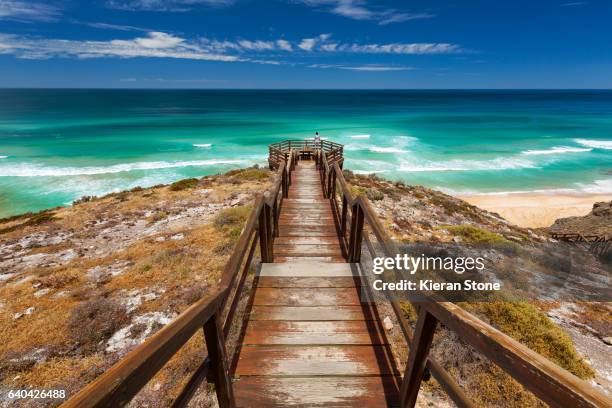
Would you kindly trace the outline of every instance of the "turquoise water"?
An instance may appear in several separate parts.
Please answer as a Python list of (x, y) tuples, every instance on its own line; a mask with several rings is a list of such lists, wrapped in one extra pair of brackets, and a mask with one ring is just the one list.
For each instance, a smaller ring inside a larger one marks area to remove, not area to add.
[(127, 90), (0, 90), (0, 216), (68, 204), (83, 195), (99, 195), (137, 186), (149, 186), (182, 178), (211, 174), (257, 163), (266, 164), (267, 144), (287, 138), (311, 137), (316, 130), (329, 139), (346, 145), (346, 168), (454, 192), (485, 193), (536, 191), (589, 193), (612, 192), (612, 92), (606, 91), (239, 91)]

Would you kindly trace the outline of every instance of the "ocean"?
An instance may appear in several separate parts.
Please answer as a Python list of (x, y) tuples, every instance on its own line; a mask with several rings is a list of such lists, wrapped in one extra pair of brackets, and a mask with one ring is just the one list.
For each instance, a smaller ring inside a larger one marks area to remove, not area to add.
[(612, 91), (416, 91), (163, 90), (32, 90), (0, 89), (0, 217), (68, 204), (84, 195), (101, 195), (138, 186), (149, 186), (189, 177), (208, 175), (255, 164), (266, 165), (267, 144), (285, 139), (313, 137), (316, 130), (323, 137), (345, 145), (345, 168), (361, 173), (375, 173), (382, 177), (426, 186), (460, 194), (502, 194), (515, 192), (582, 193), (612, 193)]

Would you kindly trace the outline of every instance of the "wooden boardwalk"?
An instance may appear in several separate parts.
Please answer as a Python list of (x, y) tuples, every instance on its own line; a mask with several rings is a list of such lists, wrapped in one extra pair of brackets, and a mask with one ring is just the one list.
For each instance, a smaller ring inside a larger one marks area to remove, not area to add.
[[(188, 407), (205, 380), (214, 385), (219, 407), (386, 407), (391, 406), (414, 407), (427, 371), (459, 408), (471, 408), (475, 406), (454, 377), (429, 354), (437, 327), (441, 325), (461, 337), (462, 347), (469, 346), (502, 369), (546, 404), (556, 408), (578, 407), (591, 408), (612, 408), (612, 400), (590, 384), (580, 379), (459, 307), (429, 293), (423, 293), (416, 305), (418, 317), (413, 328), (409, 323), (398, 300), (389, 297), (388, 302), (408, 353), (403, 375), (399, 375), (375, 304), (363, 300), (361, 287), (366, 288), (358, 271), (363, 249), (372, 257), (397, 255), (398, 249), (386, 233), (367, 197), (355, 197), (343, 174), (343, 146), (330, 141), (287, 140), (269, 145), (269, 164), (278, 177), (266, 194), (258, 195), (234, 250), (224, 268), (220, 285), (187, 308), (175, 319), (134, 349), (63, 404), (63, 408), (125, 407), (196, 334), (203, 329), (207, 353), (172, 402), (172, 408)], [(228, 355), (225, 339), (234, 327), (240, 332), (238, 346)], [(237, 318), (238, 306), (247, 297), (246, 321)], [(261, 262), (252, 287), (246, 283), (252, 267)], [(299, 160), (308, 156), (316, 158), (317, 167), (311, 160)], [(609, 248), (610, 241), (593, 243)]]
[(279, 236), (274, 243), (274, 263), (263, 264), (259, 274), (251, 311), (234, 375), (234, 393), (238, 407), (305, 406), (338, 406), (383, 407), (398, 405), (398, 373), (376, 310), (369, 304), (360, 300), (360, 280), (357, 267), (346, 262), (342, 254), (329, 200), (324, 198), (318, 173), (312, 161), (302, 161), (293, 174), (293, 182), (280, 214)]

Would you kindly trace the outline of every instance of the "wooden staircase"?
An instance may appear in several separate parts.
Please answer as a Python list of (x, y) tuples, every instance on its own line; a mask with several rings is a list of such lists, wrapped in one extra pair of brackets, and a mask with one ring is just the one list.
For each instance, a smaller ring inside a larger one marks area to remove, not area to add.
[[(546, 404), (558, 408), (576, 407), (595, 408), (612, 407), (612, 400), (590, 384), (580, 379), (459, 307), (425, 291), (411, 304), (419, 312), (414, 328), (409, 324), (398, 300), (388, 296), (386, 301), (399, 328), (408, 354), (403, 375), (399, 376), (375, 303), (367, 301), (370, 288), (360, 272), (362, 249), (372, 257), (394, 257), (400, 251), (388, 236), (366, 197), (353, 197), (351, 188), (343, 176), (343, 146), (330, 141), (286, 140), (269, 145), (269, 162), (277, 178), (267, 193), (258, 195), (233, 252), (224, 268), (220, 284), (185, 310), (176, 318), (63, 403), (64, 408), (92, 408), (126, 406), (198, 332), (203, 330), (207, 357), (197, 361), (198, 365), (172, 401), (172, 408), (193, 406), (192, 399), (207, 381), (214, 386), (219, 407), (385, 407), (390, 406), (415, 407), (422, 381), (432, 377), (459, 408), (470, 408), (475, 406), (453, 376), (429, 354), (437, 327), (442, 325), (459, 336), (463, 346), (469, 346), (502, 369)], [(239, 333), (238, 347), (225, 340), (233, 331)], [(252, 287), (246, 283), (254, 265), (259, 265)], [(238, 317), (245, 298), (249, 298), (244, 319)]]
[(385, 407), (399, 405), (398, 388), (400, 377), (374, 305), (362, 300), (361, 283), (358, 264), (348, 264), (343, 256), (329, 200), (324, 199), (320, 179), (312, 161), (302, 161), (293, 173), (293, 182), (280, 214), (279, 234), (274, 243), (274, 263), (264, 263), (259, 272), (249, 318), (233, 377), (234, 396), (238, 407), (317, 406)]

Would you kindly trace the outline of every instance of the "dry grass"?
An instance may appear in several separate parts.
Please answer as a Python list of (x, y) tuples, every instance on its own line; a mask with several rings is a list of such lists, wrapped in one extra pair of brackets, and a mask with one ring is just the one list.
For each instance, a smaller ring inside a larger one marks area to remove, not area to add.
[[(138, 316), (153, 312), (160, 312), (167, 316), (181, 312), (217, 285), (228, 256), (250, 210), (248, 206), (219, 210), (235, 198), (249, 195), (253, 192), (263, 191), (270, 185), (271, 172), (259, 169), (248, 169), (236, 174), (205, 177), (199, 180), (180, 183), (181, 190), (164, 185), (80, 200), (78, 205), (37, 214), (29, 214), (0, 221), (0, 227), (6, 230), (0, 237), (0, 245), (9, 244), (33, 234), (52, 237), (61, 234), (70, 235), (70, 239), (57, 244), (29, 248), (28, 254), (51, 254), (74, 248), (72, 243), (90, 239), (101, 247), (123, 240), (123, 235), (105, 240), (100, 237), (117, 226), (134, 227), (139, 220), (146, 220), (145, 226), (162, 225), (164, 229), (155, 235), (139, 236), (117, 250), (93, 256), (98, 247), (76, 249), (77, 257), (52, 266), (41, 265), (22, 270), (19, 274), (0, 285), (0, 338), (0, 381), (5, 387), (28, 386), (39, 388), (65, 387), (72, 393), (103, 372), (117, 359), (119, 355), (103, 353), (108, 337)], [(158, 375), (164, 382), (160, 391), (152, 392), (153, 405), (161, 406), (185, 379), (205, 352), (199, 333)], [(173, 228), (169, 217), (210, 202), (212, 213), (203, 212), (201, 217)], [(123, 265), (119, 274), (93, 280), (86, 272), (95, 267), (110, 268), (117, 264)], [(126, 312), (125, 301), (131, 296), (141, 297), (133, 312)], [(34, 312), (15, 318), (15, 314), (22, 313), (32, 307)], [(220, 242), (228, 247), (224, 251), (215, 250)], [(38, 349), (43, 358), (29, 358)], [(145, 327), (133, 327), (132, 332), (142, 331)], [(240, 183), (226, 182), (237, 177)], [(169, 239), (178, 234), (181, 238)]]

